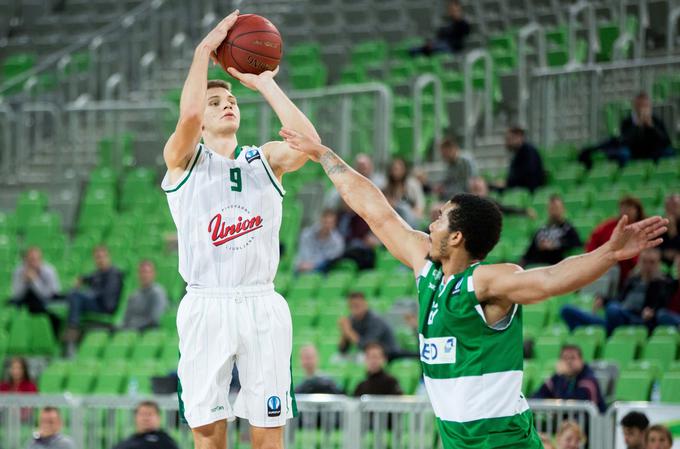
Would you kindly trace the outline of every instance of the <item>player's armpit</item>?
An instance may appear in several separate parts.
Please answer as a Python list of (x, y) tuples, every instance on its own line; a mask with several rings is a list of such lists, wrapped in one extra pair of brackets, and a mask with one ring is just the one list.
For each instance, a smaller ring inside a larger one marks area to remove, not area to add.
[(266, 143), (261, 147), (267, 160), (275, 175), (281, 181), (283, 174), (295, 171), (301, 168), (306, 162), (308, 158), (305, 154), (298, 151), (292, 150), (286, 142), (274, 141)]
[(539, 302), (550, 297), (550, 293), (547, 290), (543, 270), (530, 270), (526, 271), (518, 265), (507, 263), (505, 264), (483, 265), (476, 269), (473, 274), (475, 293), (480, 303), (491, 299), (501, 301), (507, 301), (520, 304), (529, 304)]

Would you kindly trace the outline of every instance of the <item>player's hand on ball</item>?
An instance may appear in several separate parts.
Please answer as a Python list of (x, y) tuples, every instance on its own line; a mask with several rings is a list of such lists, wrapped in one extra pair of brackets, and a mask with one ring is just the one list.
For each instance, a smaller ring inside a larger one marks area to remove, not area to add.
[(636, 256), (644, 249), (656, 247), (662, 243), (662, 236), (667, 230), (668, 220), (659, 216), (651, 217), (632, 224), (628, 224), (628, 218), (625, 214), (619, 221), (609, 241), (609, 246), (616, 260), (626, 260)]
[(247, 73), (242, 73), (233, 67), (229, 67), (227, 70), (230, 75), (237, 79), (246, 87), (255, 91), (261, 91), (266, 84), (272, 82), (273, 78), (279, 73), (279, 66), (273, 71), (268, 70), (263, 72), (258, 75)]
[(239, 10), (235, 10), (216, 25), (216, 27), (207, 34), (199, 46), (205, 46), (212, 52), (211, 59), (215, 62), (217, 61), (215, 57), (214, 52), (225, 39), (229, 31), (236, 21), (239, 14)]
[(311, 159), (318, 163), (324, 151), (328, 151), (328, 148), (306, 136), (290, 129), (286, 128), (282, 128), (279, 134), (285, 141), (291, 149), (304, 153)]

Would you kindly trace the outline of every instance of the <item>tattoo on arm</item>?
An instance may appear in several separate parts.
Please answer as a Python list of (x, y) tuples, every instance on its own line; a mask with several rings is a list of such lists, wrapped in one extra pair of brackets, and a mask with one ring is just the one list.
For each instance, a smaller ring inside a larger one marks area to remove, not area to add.
[(326, 172), (330, 176), (336, 174), (340, 174), (346, 172), (347, 168), (346, 164), (337, 157), (334, 152), (328, 150), (320, 159), (320, 163)]

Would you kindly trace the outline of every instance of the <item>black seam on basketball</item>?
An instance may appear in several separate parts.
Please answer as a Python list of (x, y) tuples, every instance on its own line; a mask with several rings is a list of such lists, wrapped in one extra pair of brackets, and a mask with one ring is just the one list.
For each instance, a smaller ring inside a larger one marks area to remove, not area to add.
[(233, 55), (233, 47), (240, 48), (233, 45), (234, 44), (229, 44), (229, 54), (231, 59), (234, 64), (238, 66), (237, 68), (239, 72), (247, 72), (247, 70), (243, 69), (237, 61), (235, 57)]
[(259, 56), (269, 57), (270, 56), (263, 55), (244, 48), (234, 44), (233, 42), (239, 39), (243, 36), (256, 33), (268, 33), (275, 34), (279, 37), (280, 43), (280, 52), (279, 59), (281, 59), (282, 52), (283, 46), (283, 41), (279, 32), (277, 31), (253, 31), (249, 32), (240, 34), (234, 39), (227, 43), (233, 46), (242, 50), (255, 54)]
[(266, 55), (254, 52), (248, 49), (246, 49), (237, 45), (231, 44), (230, 46), (251, 54), (254, 55), (270, 59), (277, 59), (280, 61), (281, 57), (273, 57)]

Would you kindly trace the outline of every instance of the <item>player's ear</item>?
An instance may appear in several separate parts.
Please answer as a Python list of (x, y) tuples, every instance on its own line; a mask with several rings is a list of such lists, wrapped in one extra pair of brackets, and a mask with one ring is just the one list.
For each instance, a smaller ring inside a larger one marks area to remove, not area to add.
[(454, 231), (449, 234), (449, 244), (455, 247), (457, 247), (463, 244), (463, 240), (464, 240), (462, 233), (459, 231)]

